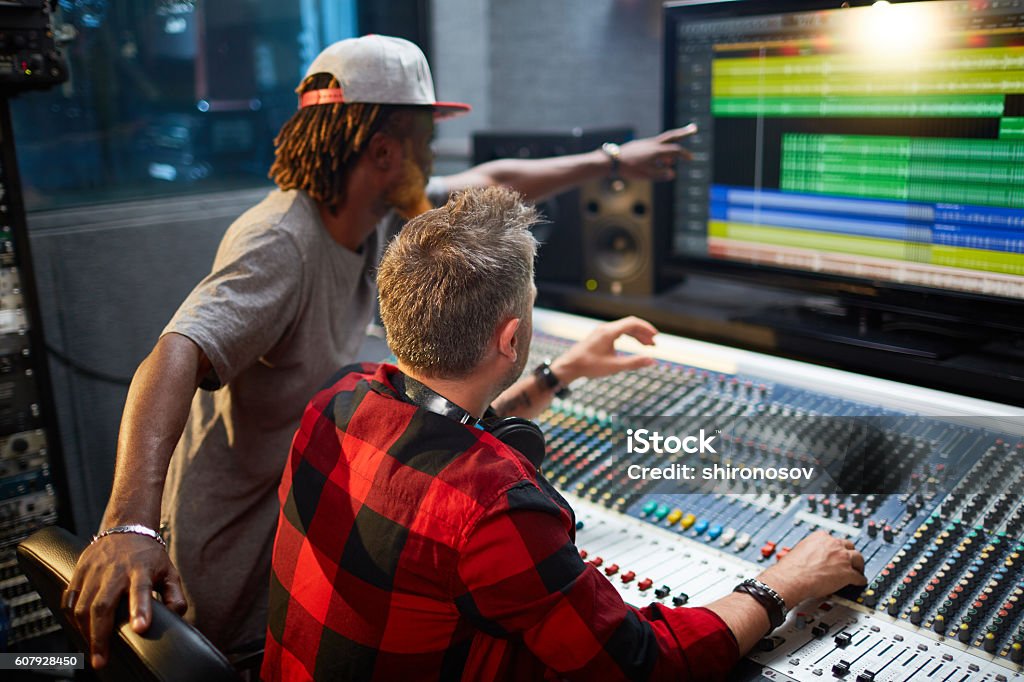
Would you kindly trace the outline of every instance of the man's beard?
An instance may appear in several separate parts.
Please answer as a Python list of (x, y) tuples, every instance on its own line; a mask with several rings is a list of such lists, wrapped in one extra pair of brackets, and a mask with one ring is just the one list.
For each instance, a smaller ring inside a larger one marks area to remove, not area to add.
[(427, 196), (426, 191), (427, 178), (423, 168), (407, 154), (402, 162), (403, 170), (403, 179), (388, 191), (384, 198), (387, 204), (395, 209), (404, 219), (409, 220), (433, 208)]
[(524, 319), (520, 324), (516, 332), (517, 344), (518, 352), (516, 361), (505, 376), (497, 390), (496, 395), (500, 395), (505, 390), (516, 382), (522, 375), (529, 358), (529, 349), (532, 338), (532, 325)]

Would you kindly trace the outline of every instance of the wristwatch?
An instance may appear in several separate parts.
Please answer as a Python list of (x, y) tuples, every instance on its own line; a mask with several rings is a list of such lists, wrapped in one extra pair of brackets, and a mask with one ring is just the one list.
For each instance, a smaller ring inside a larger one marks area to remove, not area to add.
[(765, 608), (770, 621), (770, 632), (784, 623), (788, 609), (782, 597), (773, 589), (761, 581), (751, 578), (737, 585), (732, 591), (746, 593), (752, 597)]
[(532, 371), (537, 380), (545, 389), (555, 391), (556, 397), (563, 398), (567, 397), (572, 393), (566, 384), (564, 386), (552, 370), (550, 361), (545, 360)]
[(609, 174), (610, 177), (615, 178), (619, 177), (619, 172), (621, 157), (621, 149), (618, 144), (611, 142), (606, 142), (601, 147), (601, 151), (611, 160), (611, 166)]

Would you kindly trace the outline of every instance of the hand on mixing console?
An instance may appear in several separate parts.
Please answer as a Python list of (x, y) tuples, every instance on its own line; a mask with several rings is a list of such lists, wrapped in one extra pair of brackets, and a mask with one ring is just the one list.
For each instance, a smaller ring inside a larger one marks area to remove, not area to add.
[(777, 591), (790, 609), (806, 599), (825, 597), (849, 585), (865, 585), (867, 581), (864, 575), (864, 558), (855, 548), (851, 541), (837, 538), (819, 530), (803, 539), (779, 562), (762, 573), (759, 579)]
[(631, 316), (598, 326), (589, 334), (552, 363), (552, 370), (563, 384), (568, 384), (574, 380), (583, 377), (594, 378), (611, 375), (622, 371), (633, 370), (654, 364), (654, 359), (640, 355), (619, 355), (615, 349), (615, 341), (623, 335), (631, 336), (644, 345), (653, 346), (657, 330), (650, 322)]

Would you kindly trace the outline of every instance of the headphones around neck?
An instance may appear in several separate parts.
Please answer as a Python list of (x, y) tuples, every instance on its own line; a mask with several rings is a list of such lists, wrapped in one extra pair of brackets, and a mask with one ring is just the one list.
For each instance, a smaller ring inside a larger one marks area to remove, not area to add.
[(545, 437), (537, 424), (530, 420), (518, 417), (500, 417), (489, 407), (483, 418), (478, 419), (462, 408), (413, 378), (399, 373), (394, 382), (395, 388), (413, 404), (428, 411), (480, 429), (489, 433), (500, 441), (521, 453), (539, 470), (546, 451)]

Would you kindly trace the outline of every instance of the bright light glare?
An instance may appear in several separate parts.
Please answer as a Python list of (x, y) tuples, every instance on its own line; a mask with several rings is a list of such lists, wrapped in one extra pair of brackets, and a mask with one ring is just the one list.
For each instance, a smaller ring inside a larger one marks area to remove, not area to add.
[(914, 3), (906, 5), (893, 5), (883, 0), (858, 11), (853, 26), (852, 42), (864, 50), (869, 51), (880, 57), (917, 52), (936, 47), (944, 31), (944, 23), (940, 11), (934, 7), (935, 3)]

